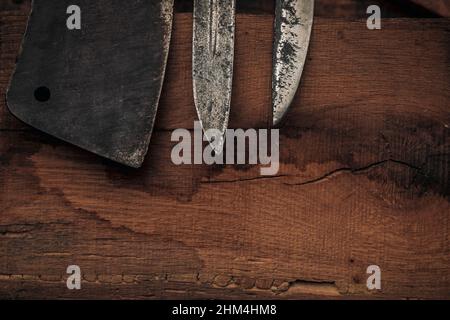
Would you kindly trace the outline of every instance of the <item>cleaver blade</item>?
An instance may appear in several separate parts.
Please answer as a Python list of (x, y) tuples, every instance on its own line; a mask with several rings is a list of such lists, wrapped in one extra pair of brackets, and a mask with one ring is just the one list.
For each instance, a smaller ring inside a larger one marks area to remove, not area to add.
[(173, 0), (146, 1), (140, 0), (76, 0), (80, 13), (81, 29), (68, 29), (68, 9), (74, 2), (70, 0), (34, 0), (18, 63), (7, 93), (7, 104), (12, 114), (27, 124), (53, 136), (106, 158), (131, 167), (140, 167), (148, 150), (163, 83), (170, 42), (173, 13)]

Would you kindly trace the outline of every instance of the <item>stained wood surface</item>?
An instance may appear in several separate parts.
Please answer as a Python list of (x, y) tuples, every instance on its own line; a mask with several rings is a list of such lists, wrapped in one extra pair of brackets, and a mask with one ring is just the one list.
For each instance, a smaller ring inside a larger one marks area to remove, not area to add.
[(411, 0), (412, 2), (422, 6), (427, 9), (438, 14), (439, 15), (445, 17), (450, 17), (450, 0)]
[[(192, 99), (190, 43), (192, 21), (189, 12), (175, 15), (174, 35), (166, 82), (155, 132), (145, 166), (139, 170), (126, 169), (56, 140), (27, 127), (11, 117), (0, 99), (0, 298), (414, 298), (450, 298), (450, 108), (449, 19), (385, 19), (382, 31), (368, 31), (363, 20), (316, 19), (310, 53), (299, 95), (281, 131), (281, 170), (276, 177), (262, 178), (257, 166), (176, 166), (171, 163), (171, 129), (191, 128), (196, 117)], [(273, 16), (238, 14), (236, 64), (231, 127), (266, 127), (270, 119), (271, 32)], [(0, 11), (0, 95), (4, 95), (12, 71), (26, 21), (26, 9)], [(67, 265), (80, 265), (83, 275), (82, 291), (68, 291), (65, 284)], [(374, 263), (382, 268), (382, 291), (371, 292), (366, 289), (366, 268)]]

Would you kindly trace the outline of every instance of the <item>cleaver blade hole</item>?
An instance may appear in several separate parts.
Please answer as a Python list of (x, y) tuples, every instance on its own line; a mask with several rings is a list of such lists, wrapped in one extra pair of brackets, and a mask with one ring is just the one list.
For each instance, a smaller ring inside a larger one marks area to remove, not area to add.
[(40, 86), (42, 87), (39, 87), (35, 90), (34, 95), (35, 99), (40, 102), (45, 102), (49, 101), (51, 96), (51, 92), (50, 89), (44, 86)]

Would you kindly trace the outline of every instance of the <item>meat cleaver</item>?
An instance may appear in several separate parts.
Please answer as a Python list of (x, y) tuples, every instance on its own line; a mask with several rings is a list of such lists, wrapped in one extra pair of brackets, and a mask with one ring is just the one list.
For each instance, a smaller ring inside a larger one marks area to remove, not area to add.
[[(34, 0), (18, 63), (7, 94), (8, 107), (15, 116), (24, 122), (44, 132), (101, 156), (131, 167), (140, 167), (148, 150), (163, 82), (170, 42), (173, 13), (173, 0), (95, 0)], [(79, 8), (79, 28), (68, 28), (69, 8), (74, 5)]]

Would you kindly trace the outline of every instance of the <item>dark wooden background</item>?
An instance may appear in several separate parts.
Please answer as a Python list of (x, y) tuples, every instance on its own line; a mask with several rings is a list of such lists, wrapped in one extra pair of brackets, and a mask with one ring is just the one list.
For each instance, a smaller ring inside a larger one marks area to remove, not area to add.
[[(281, 171), (276, 177), (260, 178), (258, 167), (244, 166), (173, 166), (170, 160), (170, 132), (176, 128), (191, 128), (196, 117), (192, 99), (191, 62), (190, 58), (192, 25), (190, 1), (177, 1), (172, 47), (156, 130), (145, 166), (139, 170), (126, 169), (40, 133), (20, 123), (7, 112), (4, 99), (0, 99), (0, 298), (417, 298), (450, 298), (450, 30), (448, 1), (406, 0), (391, 1), (317, 0), (316, 19), (308, 62), (299, 94), (281, 132)], [(273, 12), (273, 1), (238, 0), (236, 64), (231, 127), (265, 127), (270, 119), (270, 79)], [(0, 0), (0, 97), (4, 96), (17, 56), (29, 9), (29, 1)], [(382, 31), (368, 31), (364, 20), (368, 4), (380, 4), (384, 18)], [(83, 274), (82, 291), (69, 291), (66, 287), (66, 267), (72, 264), (80, 265)], [(369, 292), (366, 287), (366, 268), (374, 263), (382, 268), (382, 290)]]

